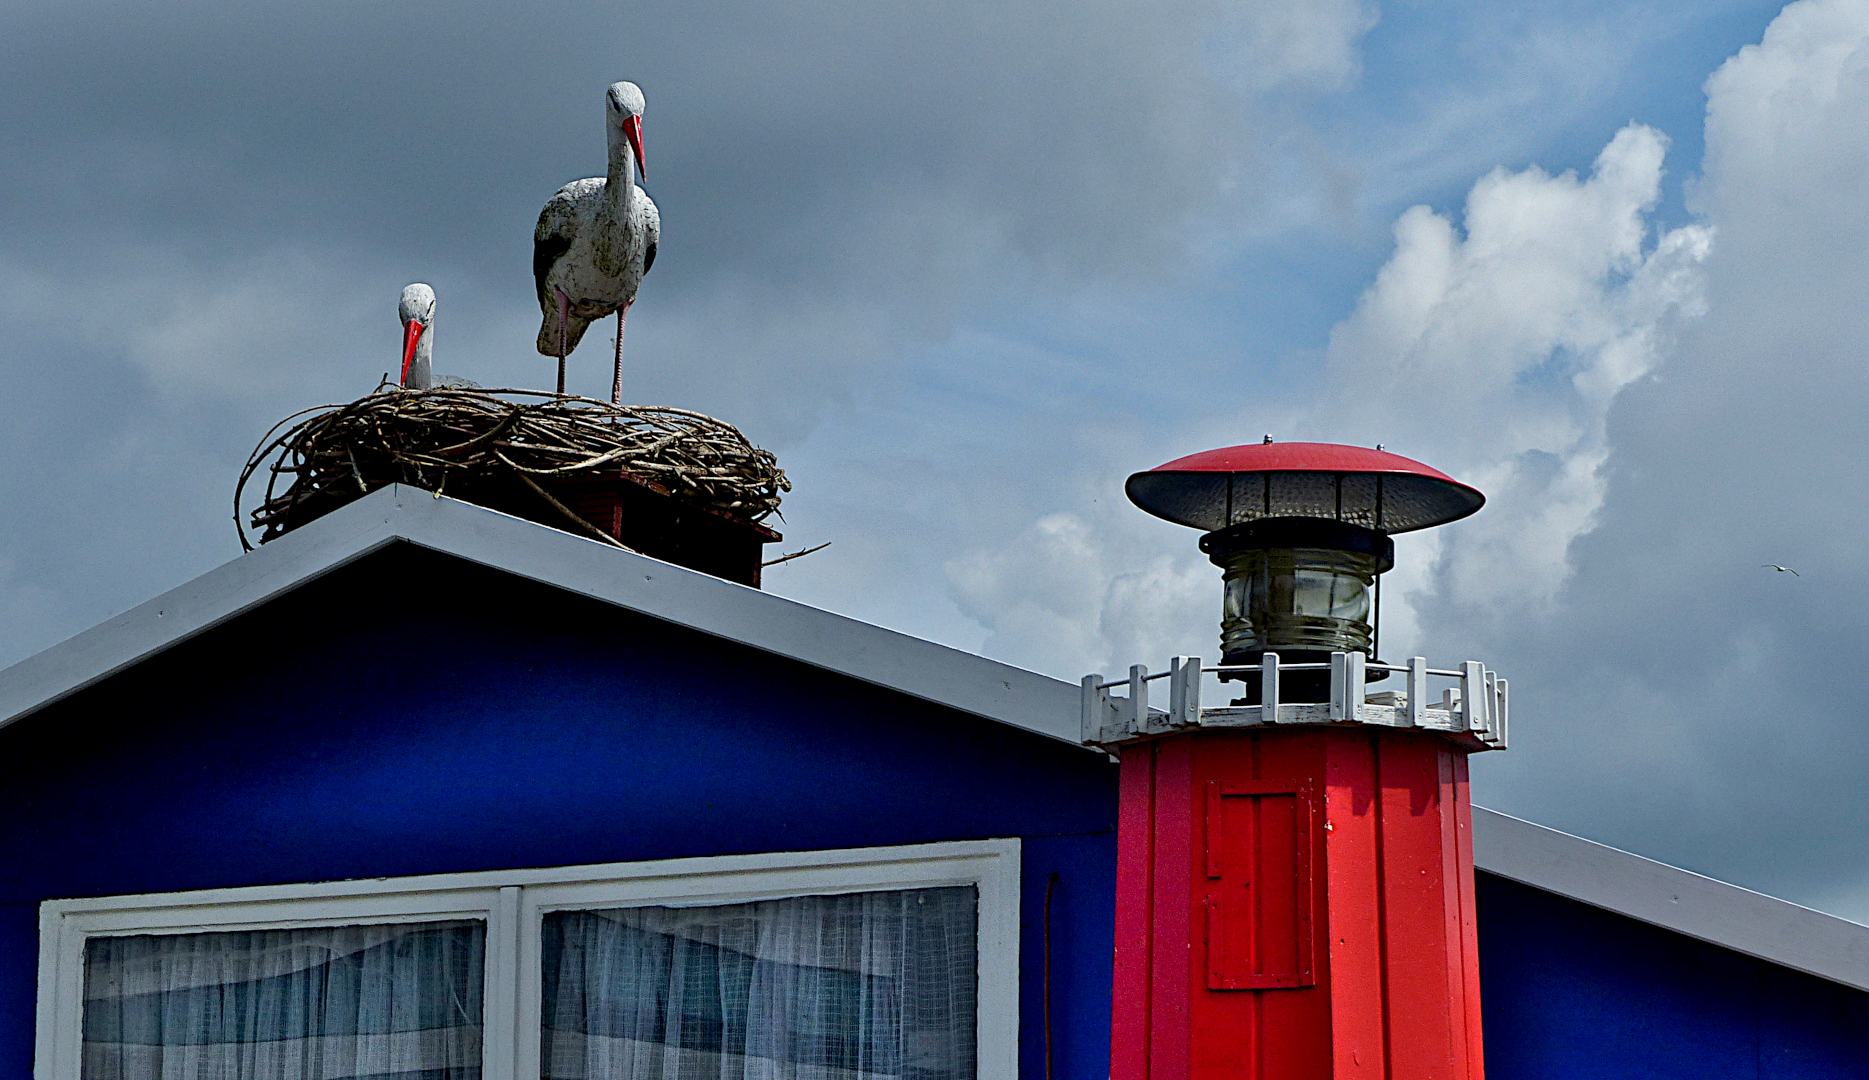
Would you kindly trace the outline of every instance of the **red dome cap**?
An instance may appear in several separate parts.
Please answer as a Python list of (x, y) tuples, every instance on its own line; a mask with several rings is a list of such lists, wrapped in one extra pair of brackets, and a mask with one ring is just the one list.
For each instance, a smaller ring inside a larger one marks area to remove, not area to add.
[(1485, 502), (1483, 494), (1422, 463), (1380, 450), (1334, 444), (1295, 442), (1239, 445), (1194, 454), (1130, 476), (1125, 487), (1129, 498), (1143, 510), (1167, 520), (1207, 531), (1268, 517), (1303, 517), (1339, 521), (1392, 534), (1448, 523), (1476, 512)]

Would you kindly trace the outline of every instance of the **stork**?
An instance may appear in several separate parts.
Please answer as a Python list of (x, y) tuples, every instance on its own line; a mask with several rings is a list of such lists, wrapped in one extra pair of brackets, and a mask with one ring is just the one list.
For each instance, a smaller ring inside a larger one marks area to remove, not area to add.
[(433, 289), (425, 283), (414, 283), (405, 287), (401, 295), (399, 313), (404, 329), (404, 343), (401, 373), (401, 386), (408, 389), (427, 389), (438, 386), (477, 387), (473, 381), (453, 376), (435, 376), (432, 371), (433, 330), (436, 299)]
[(614, 312), (618, 318), (612, 400), (620, 405), (622, 346), (625, 319), (642, 279), (655, 260), (659, 234), (659, 212), (636, 182), (644, 167), (641, 124), (644, 100), (640, 87), (627, 81), (612, 84), (607, 90), (608, 175), (577, 180), (563, 186), (543, 208), (536, 226), (533, 267), (543, 319), (536, 344), (540, 354), (558, 357), (557, 391), (565, 392), (566, 355), (577, 347), (589, 324)]
[(400, 384), (406, 389), (429, 389), (432, 384), (432, 332), (435, 307), (435, 295), (431, 287), (423, 283), (412, 283), (403, 289), (400, 300), (399, 315), (404, 328), (404, 345)]

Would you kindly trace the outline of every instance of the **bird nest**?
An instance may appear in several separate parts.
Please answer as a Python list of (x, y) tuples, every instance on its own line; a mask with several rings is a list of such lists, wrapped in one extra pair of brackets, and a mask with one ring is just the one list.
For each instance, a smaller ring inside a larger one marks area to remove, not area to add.
[[(525, 390), (452, 387), (416, 390), (387, 385), (348, 405), (321, 406), (290, 415), (266, 434), (240, 474), (233, 507), (243, 546), (250, 551), (249, 527), (261, 544), (387, 484), (402, 483), (500, 508), (518, 498), (549, 507), (586, 533), (598, 531), (553, 496), (551, 489), (579, 478), (620, 477), (655, 487), (680, 500), (753, 524), (775, 513), (790, 484), (771, 453), (753, 446), (734, 426), (700, 413), (668, 407), (619, 406), (593, 399)], [(243, 518), (243, 504), (249, 484), (265, 472), (264, 496)]]

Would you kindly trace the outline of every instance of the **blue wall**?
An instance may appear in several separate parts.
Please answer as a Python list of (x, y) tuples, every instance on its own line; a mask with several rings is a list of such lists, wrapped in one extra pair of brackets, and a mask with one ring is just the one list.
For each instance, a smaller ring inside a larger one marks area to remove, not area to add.
[(400, 544), (340, 571), (0, 732), (0, 1077), (30, 1076), (38, 901), (48, 898), (783, 850), (823, 849), (1011, 836), (1023, 836), (1022, 1072), (1042, 1077), (1042, 903), (1052, 873), (1054, 1078), (1100, 1080), (1107, 1076), (1116, 770), (1100, 756)]
[(1869, 1077), (1869, 995), (1483, 873), (1477, 884), (1487, 1077), (1491, 1080), (1824, 1080)]

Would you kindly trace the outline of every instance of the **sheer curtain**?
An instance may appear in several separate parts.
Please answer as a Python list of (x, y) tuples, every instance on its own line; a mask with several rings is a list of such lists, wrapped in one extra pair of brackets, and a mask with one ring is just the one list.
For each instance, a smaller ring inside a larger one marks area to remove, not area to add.
[(91, 938), (86, 946), (82, 1076), (87, 1080), (474, 1080), (480, 1076), (485, 926), (479, 921)]
[(685, 908), (647, 907), (549, 913), (543, 922), (543, 1080), (971, 1080), (975, 1076), (977, 889), (964, 887), (804, 897), (735, 905)]

